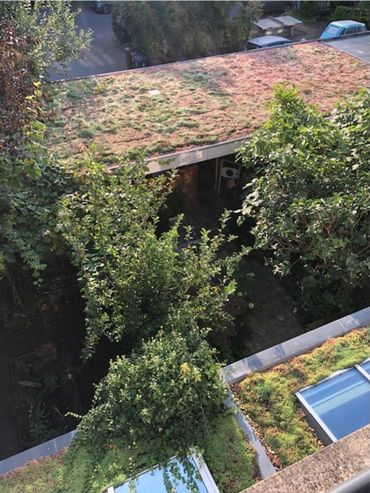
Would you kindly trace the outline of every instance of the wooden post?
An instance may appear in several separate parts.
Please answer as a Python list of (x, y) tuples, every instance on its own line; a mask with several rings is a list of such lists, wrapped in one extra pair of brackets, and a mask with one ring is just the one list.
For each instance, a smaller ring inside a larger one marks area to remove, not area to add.
[(187, 167), (181, 170), (181, 175), (184, 189), (186, 197), (186, 211), (190, 218), (196, 218), (198, 211), (198, 165), (194, 164)]

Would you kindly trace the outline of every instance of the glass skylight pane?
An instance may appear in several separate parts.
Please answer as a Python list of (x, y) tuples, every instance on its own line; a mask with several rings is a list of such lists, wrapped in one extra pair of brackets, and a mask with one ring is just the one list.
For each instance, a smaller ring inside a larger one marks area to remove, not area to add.
[[(156, 467), (137, 476), (134, 481), (131, 481), (131, 488), (133, 483), (135, 488), (130, 490), (130, 481), (127, 482), (120, 486), (115, 488), (115, 493), (132, 493), (133, 491), (136, 493), (168, 493), (165, 486), (163, 473), (163, 469)], [(174, 487), (173, 493), (191, 493), (191, 490), (181, 480), (177, 479), (170, 473), (170, 480)], [(198, 493), (209, 493), (202, 480), (196, 480), (196, 484), (198, 488)], [(176, 461), (181, 476), (186, 477), (187, 475), (182, 465)]]
[(301, 391), (300, 393), (334, 435), (338, 439), (370, 423), (370, 384), (364, 376), (356, 369), (350, 369), (340, 374), (330, 378), (310, 388)]

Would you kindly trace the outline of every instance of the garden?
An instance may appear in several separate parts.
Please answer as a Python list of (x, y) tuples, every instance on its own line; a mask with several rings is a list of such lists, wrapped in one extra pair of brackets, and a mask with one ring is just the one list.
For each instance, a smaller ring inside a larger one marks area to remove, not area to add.
[(370, 328), (355, 330), (344, 336), (329, 340), (320, 347), (294, 358), (286, 363), (274, 367), (266, 371), (252, 374), (248, 376), (241, 382), (233, 385), (233, 389), (242, 410), (250, 421), (268, 451), (275, 466), (281, 468), (292, 464), (321, 449), (323, 445), (316, 436), (315, 432), (309, 425), (295, 395), (296, 392), (309, 385), (314, 384), (336, 372), (360, 363), (370, 356)]
[[(300, 57), (305, 55), (320, 80), (324, 63), (343, 62), (339, 81), (357, 65), (356, 76), (345, 81), (346, 91), (353, 92), (369, 80), (361, 62), (349, 65), (347, 56), (306, 43), (274, 57), (280, 77), (270, 79), (260, 104), (271, 100), (273, 86), (295, 68), (297, 88), (278, 86), (270, 108), (270, 118), (238, 152), (246, 176), (240, 210), (224, 212), (212, 232), (201, 227), (197, 235), (181, 213), (172, 221), (161, 221), (176, 181), (175, 172), (149, 178), (142, 140), (148, 138), (151, 152), (164, 152), (169, 140), (176, 149), (243, 135), (269, 118), (264, 106), (252, 126), (246, 111), (253, 112), (251, 94), (245, 92), (246, 79), (237, 69), (241, 61), (248, 75), (253, 61), (258, 58), (262, 77), (270, 68), (268, 56), (237, 54), (221, 59), (237, 86), (236, 97), (230, 99), (221, 67), (212, 58), (181, 64), (181, 74), (173, 67), (121, 74), (107, 84), (95, 81), (70, 82), (51, 90), (43, 78), (55, 61), (69, 62), (86, 46), (87, 36), (74, 30), (74, 14), (61, 2), (50, 2), (45, 24), (39, 25), (40, 3), (30, 10), (22, 2), (0, 6), (6, 20), (0, 26), (0, 82), (2, 86), (0, 130), (0, 263), (2, 367), (8, 400), (23, 449), (76, 426), (78, 430), (68, 451), (25, 467), (0, 479), (3, 491), (43, 491), (89, 493), (117, 483), (174, 456), (186, 465), (190, 448), (200, 449), (222, 493), (236, 493), (258, 479), (253, 453), (226, 406), (227, 389), (219, 374), (223, 363), (302, 331), (294, 316), (283, 318), (287, 311), (312, 322), (363, 307), (368, 294), (370, 193), (368, 144), (370, 93), (364, 89), (341, 103), (328, 118), (321, 113), (333, 108), (339, 84), (334, 76), (329, 85), (317, 84), (320, 109), (310, 105), (312, 90), (300, 82), (307, 68)], [(301, 368), (306, 356), (238, 386), (239, 400), (279, 466), (288, 464), (321, 447), (287, 393), (366, 356), (368, 341), (362, 330), (314, 350), (308, 371)], [(216, 129), (204, 115), (223, 104), (232, 105)], [(198, 101), (194, 107), (202, 135), (195, 136), (193, 116), (188, 114), (189, 94)], [(262, 287), (261, 265), (267, 263), (271, 287)], [(126, 134), (113, 130), (111, 117), (132, 130)], [(274, 304), (287, 289), (283, 313)], [(114, 172), (106, 168), (107, 159), (118, 165)], [(65, 46), (68, 33), (77, 50)], [(156, 92), (159, 83), (171, 96)], [(265, 316), (263, 325), (250, 313)], [(101, 153), (99, 139), (109, 146)], [(267, 423), (271, 426), (265, 435), (261, 427)], [(276, 320), (267, 323), (271, 309)]]

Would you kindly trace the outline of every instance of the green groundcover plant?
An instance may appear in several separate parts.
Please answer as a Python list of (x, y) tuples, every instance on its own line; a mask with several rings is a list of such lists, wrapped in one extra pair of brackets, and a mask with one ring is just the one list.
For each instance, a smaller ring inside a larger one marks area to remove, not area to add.
[(352, 366), (362, 361), (370, 356), (369, 343), (369, 329), (359, 329), (344, 336), (329, 340), (320, 347), (309, 353), (294, 358), (287, 363), (276, 366), (270, 370), (252, 374), (235, 387), (236, 392), (242, 409), (252, 421), (263, 440), (271, 450), (275, 463), (278, 467), (290, 465), (319, 450), (322, 446), (315, 433), (310, 427), (303, 412), (299, 406), (295, 393), (305, 387), (316, 383), (335, 372)]

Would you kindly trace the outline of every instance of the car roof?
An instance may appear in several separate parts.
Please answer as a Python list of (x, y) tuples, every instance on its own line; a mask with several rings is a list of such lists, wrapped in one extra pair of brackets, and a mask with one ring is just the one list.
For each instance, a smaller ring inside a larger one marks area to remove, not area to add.
[(339, 21), (334, 21), (330, 23), (330, 25), (339, 26), (337, 27), (350, 26), (363, 26), (364, 24), (360, 22), (351, 20), (341, 20)]
[(277, 42), (292, 42), (289, 39), (281, 36), (269, 35), (265, 35), (267, 36), (263, 36), (255, 38), (249, 39), (248, 42), (253, 44), (264, 45)]

